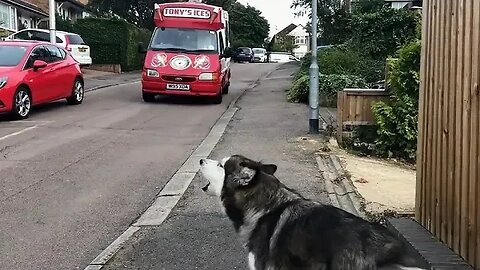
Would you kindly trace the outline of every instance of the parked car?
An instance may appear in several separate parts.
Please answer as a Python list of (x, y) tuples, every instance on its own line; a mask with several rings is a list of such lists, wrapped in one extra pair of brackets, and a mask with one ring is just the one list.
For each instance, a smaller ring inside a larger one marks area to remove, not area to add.
[[(56, 45), (60, 46), (66, 50), (72, 55), (75, 60), (79, 62), (81, 66), (88, 66), (92, 64), (92, 59), (90, 55), (90, 48), (84, 41), (80, 35), (73, 33), (66, 32), (60, 31), (56, 31)], [(5, 41), (14, 40), (23, 40), (28, 41), (33, 40), (46, 42), (50, 42), (50, 34), (49, 30), (39, 29), (25, 29), (17, 32), (5, 38)]]
[(47, 103), (65, 98), (70, 105), (82, 104), (85, 94), (84, 85), (84, 81), (80, 66), (63, 48), (46, 42), (26, 41), (10, 41), (6, 42), (0, 42), (0, 113), (9, 113), (14, 119), (27, 119), (34, 105)]
[(254, 56), (252, 49), (247, 47), (240, 47), (236, 49), (232, 56), (233, 61), (236, 62), (252, 62), (253, 60), (253, 54)]
[(276, 63), (295, 62), (293, 61), (297, 62), (301, 60), (297, 58), (289, 53), (285, 52), (271, 52), (270, 55), (270, 62)]
[(254, 55), (253, 58), (253, 62), (263, 62), (263, 63), (267, 62), (267, 50), (263, 48), (253, 48), (252, 50)]

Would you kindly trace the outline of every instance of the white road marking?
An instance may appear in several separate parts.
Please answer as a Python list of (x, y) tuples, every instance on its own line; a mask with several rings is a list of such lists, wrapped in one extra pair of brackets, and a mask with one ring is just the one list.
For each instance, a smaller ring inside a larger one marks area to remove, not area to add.
[(2, 137), (0, 137), (0, 141), (6, 140), (7, 139), (21, 134), (34, 129), (40, 126), (41, 125), (37, 125), (30, 127), (22, 129), (22, 130), (6, 135)]

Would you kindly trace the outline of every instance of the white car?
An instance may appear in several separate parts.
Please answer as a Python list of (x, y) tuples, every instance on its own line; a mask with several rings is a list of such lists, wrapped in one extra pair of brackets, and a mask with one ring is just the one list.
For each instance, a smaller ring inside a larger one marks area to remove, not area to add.
[(252, 50), (254, 54), (253, 58), (253, 62), (267, 62), (267, 53), (266, 49), (262, 48), (252, 48)]
[[(90, 55), (90, 47), (86, 45), (84, 41), (80, 35), (73, 33), (66, 32), (60, 31), (56, 31), (56, 44), (61, 47), (68, 51), (77, 62), (79, 62), (81, 66), (88, 66), (92, 64), (92, 59)], [(14, 40), (35, 40), (39, 41), (50, 42), (50, 34), (49, 30), (41, 29), (23, 29), (5, 38), (5, 41)]]
[(296, 62), (300, 61), (301, 60), (292, 55), (286, 52), (272, 52), (270, 55), (270, 62), (277, 63)]

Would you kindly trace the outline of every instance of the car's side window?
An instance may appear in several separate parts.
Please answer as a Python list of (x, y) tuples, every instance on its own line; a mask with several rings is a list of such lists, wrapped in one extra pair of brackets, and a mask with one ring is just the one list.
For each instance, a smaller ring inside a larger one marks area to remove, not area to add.
[(33, 50), (28, 59), (25, 66), (25, 69), (29, 69), (33, 68), (33, 65), (36, 60), (40, 60), (49, 63), (50, 61), (50, 56), (48, 50), (43, 46), (39, 46), (34, 49)]
[(223, 54), (224, 52), (224, 41), (222, 33), (220, 31), (219, 36), (219, 44), (220, 42), (219, 47), (220, 47), (219, 50), (220, 54)]
[(50, 56), (50, 62), (56, 62), (64, 60), (64, 58), (62, 54), (60, 49), (58, 47), (49, 45), (50, 46), (44, 46), (48, 49)]
[(33, 39), (39, 41), (49, 42), (50, 41), (50, 37), (48, 33), (43, 32), (39, 31), (33, 31)]
[(14, 35), (14, 39), (26, 40), (30, 40), (32, 35), (31, 32), (32, 31), (27, 30), (26, 31), (22, 31)]

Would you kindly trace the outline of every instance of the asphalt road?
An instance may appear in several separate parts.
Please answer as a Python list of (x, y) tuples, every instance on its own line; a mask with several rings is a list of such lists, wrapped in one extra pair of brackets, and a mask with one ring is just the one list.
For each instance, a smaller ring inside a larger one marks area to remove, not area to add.
[(69, 106), (63, 101), (50, 104), (37, 109), (27, 121), (11, 122), (0, 119), (0, 269), (82, 269), (129, 226), (148, 206), (165, 183), (203, 139), (231, 101), (259, 78), (275, 68), (279, 64), (235, 64), (233, 68), (233, 79), (229, 94), (225, 96), (223, 104), (213, 105), (195, 100), (163, 99), (154, 104), (145, 104), (141, 99), (139, 82), (106, 88), (87, 93), (84, 103), (79, 106)]

